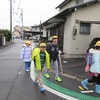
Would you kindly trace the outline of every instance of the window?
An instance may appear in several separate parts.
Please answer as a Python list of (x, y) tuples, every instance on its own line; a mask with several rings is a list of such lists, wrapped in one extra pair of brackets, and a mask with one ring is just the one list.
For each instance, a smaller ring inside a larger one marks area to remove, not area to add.
[(75, 3), (78, 4), (82, 4), (83, 2), (83, 0), (75, 0)]
[(50, 36), (56, 35), (56, 28), (51, 28), (50, 31)]
[(90, 28), (91, 24), (89, 23), (80, 23), (80, 34), (85, 35), (89, 35), (90, 33)]

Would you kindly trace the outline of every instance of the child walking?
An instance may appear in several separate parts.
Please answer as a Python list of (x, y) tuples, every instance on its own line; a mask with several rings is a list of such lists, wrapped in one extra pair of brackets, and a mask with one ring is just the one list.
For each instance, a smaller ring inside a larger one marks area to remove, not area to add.
[(46, 64), (47, 69), (50, 69), (50, 60), (49, 55), (46, 50), (46, 44), (44, 43), (40, 43), (39, 48), (35, 48), (32, 53), (32, 60), (33, 60), (35, 64), (36, 72), (35, 81), (34, 81), (37, 86), (39, 83), (40, 87), (40, 91), (43, 92), (45, 91), (45, 88), (43, 87), (42, 78), (42, 70), (44, 66), (45, 62)]
[(32, 53), (31, 42), (30, 41), (26, 41), (24, 46), (22, 48), (20, 58), (23, 59), (24, 63), (25, 61), (25, 71), (30, 71), (30, 66), (32, 57)]
[[(50, 57), (50, 61), (51, 67), (52, 65), (55, 69), (55, 80), (59, 82), (63, 81), (62, 80), (59, 76), (58, 63), (58, 57), (59, 51), (58, 40), (58, 36), (53, 36), (52, 39), (52, 43), (51, 44), (47, 46), (47, 52), (49, 53)], [(50, 74), (49, 76), (48, 71), (46, 68), (44, 76), (47, 78), (50, 78)]]
[(92, 58), (92, 63), (90, 67), (90, 73), (92, 77), (91, 79), (86, 79), (81, 82), (81, 83), (84, 88), (84, 89), (88, 89), (87, 86), (87, 84), (92, 83), (96, 83), (96, 87), (95, 92), (99, 94), (100, 94), (100, 41), (98, 41), (95, 46), (95, 49), (90, 49), (89, 51), (92, 55), (93, 53)]

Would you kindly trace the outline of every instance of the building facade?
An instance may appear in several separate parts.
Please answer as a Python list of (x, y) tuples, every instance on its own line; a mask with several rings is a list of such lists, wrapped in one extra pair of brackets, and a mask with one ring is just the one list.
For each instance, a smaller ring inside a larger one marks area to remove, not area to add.
[(58, 35), (59, 39), (58, 41), (60, 46), (60, 49), (65, 53), (70, 55), (75, 54), (77, 55), (82, 54), (86, 54), (86, 52), (89, 46), (89, 44), (92, 40), (92, 39), (96, 37), (100, 37), (100, 12), (99, 14), (100, 6), (100, 0), (66, 0), (56, 7), (56, 9), (59, 9), (59, 13), (53, 17), (49, 19), (40, 25), (44, 26), (43, 27), (43, 31), (44, 29), (43, 34), (43, 35), (46, 34), (46, 36), (51, 37), (53, 35)]

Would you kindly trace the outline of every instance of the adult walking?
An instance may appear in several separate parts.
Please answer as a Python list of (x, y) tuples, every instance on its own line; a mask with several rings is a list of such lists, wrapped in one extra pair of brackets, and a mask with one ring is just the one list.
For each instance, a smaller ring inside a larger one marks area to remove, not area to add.
[[(58, 57), (59, 51), (58, 40), (58, 36), (53, 36), (52, 39), (52, 43), (47, 46), (47, 52), (49, 53), (50, 57), (51, 67), (52, 65), (55, 69), (55, 80), (59, 82), (63, 81), (62, 80), (59, 76), (58, 63)], [(47, 69), (44, 75), (46, 78), (50, 78), (50, 74), (49, 76), (48, 71)]]

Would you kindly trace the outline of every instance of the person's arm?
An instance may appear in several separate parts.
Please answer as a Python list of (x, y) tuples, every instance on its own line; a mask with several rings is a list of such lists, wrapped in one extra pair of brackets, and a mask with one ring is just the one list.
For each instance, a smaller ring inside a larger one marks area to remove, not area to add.
[(91, 48), (89, 51), (89, 53), (95, 54), (96, 53), (100, 53), (100, 51), (96, 50)]
[(50, 57), (49, 53), (45, 50), (46, 62), (46, 66), (49, 71), (50, 68)]
[(21, 50), (20, 59), (23, 59), (25, 50), (25, 48), (24, 46)]
[(51, 54), (51, 45), (47, 45), (46, 51), (50, 54), (49, 55)]
[(34, 61), (35, 60), (35, 56), (36, 56), (35, 50), (33, 50), (32, 53), (32, 60)]

